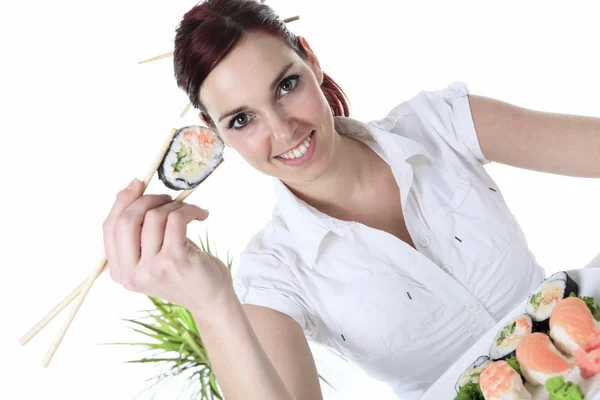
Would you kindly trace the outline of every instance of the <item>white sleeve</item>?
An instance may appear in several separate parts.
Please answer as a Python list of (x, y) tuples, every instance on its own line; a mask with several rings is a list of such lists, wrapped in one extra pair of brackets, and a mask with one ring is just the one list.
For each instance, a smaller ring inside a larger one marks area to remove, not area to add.
[(273, 309), (287, 315), (298, 323), (309, 336), (315, 328), (311, 318), (307, 318), (307, 308), (301, 293), (299, 283), (289, 267), (272, 255), (264, 254), (242, 253), (240, 257), (239, 269), (233, 277), (234, 287), (237, 296), (242, 304), (253, 304)]
[(476, 160), (483, 165), (491, 162), (483, 155), (473, 121), (468, 97), (469, 91), (467, 85), (462, 82), (454, 82), (443, 90), (435, 91), (422, 91), (415, 99), (414, 106), (417, 113), (423, 114), (425, 119), (429, 120), (436, 125), (436, 130), (440, 135), (444, 135), (443, 140), (456, 151), (472, 159)]

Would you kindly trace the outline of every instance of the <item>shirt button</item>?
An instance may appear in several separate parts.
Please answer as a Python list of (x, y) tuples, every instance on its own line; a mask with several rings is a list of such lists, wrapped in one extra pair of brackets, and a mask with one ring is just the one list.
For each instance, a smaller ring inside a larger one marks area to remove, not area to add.
[(465, 308), (467, 312), (472, 313), (476, 311), (477, 307), (474, 303), (470, 302), (466, 304)]
[(423, 247), (428, 247), (429, 245), (431, 240), (429, 236), (425, 235), (424, 235), (419, 238), (419, 245)]
[(462, 180), (460, 184), (460, 187), (463, 189), (468, 189), (470, 187), (470, 183), (466, 180)]
[(447, 264), (444, 264), (441, 268), (447, 273), (451, 275), (452, 275), (453, 270), (451, 265)]

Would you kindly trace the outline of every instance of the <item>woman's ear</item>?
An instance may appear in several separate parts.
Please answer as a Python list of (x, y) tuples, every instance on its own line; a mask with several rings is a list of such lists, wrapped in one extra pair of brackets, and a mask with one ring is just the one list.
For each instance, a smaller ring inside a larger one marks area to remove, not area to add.
[(319, 63), (318, 59), (305, 38), (299, 35), (299, 43), (307, 57), (307, 61), (311, 67), (320, 85), (322, 84), (323, 80), (323, 73)]
[(200, 120), (208, 127), (212, 129), (211, 125), (208, 120), (209, 119), (205, 116), (204, 112), (200, 112), (199, 115)]

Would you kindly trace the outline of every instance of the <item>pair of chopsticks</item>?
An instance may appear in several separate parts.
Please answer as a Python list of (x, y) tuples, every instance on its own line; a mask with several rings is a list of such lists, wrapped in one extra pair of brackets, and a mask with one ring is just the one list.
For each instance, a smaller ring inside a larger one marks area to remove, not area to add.
[[(42, 367), (47, 367), (51, 361), (82, 304), (96, 279), (106, 270), (108, 265), (106, 255), (102, 255), (89, 276), (83, 281), (67, 296), (44, 317), (26, 334), (20, 340), (20, 344), (25, 345), (65, 308), (74, 300), (77, 299), (66, 320), (53, 342), (42, 362)], [(143, 180), (143, 194), (149, 183), (159, 167), (164, 157), (170, 146), (171, 142), (177, 131), (174, 127), (164, 143)], [(182, 201), (188, 197), (195, 189), (195, 188), (181, 192), (173, 201)], [(223, 163), (224, 159), (222, 159), (215, 169)]]
[[(19, 340), (22, 345), (26, 344), (65, 308), (75, 299), (77, 300), (58, 334), (56, 336), (42, 363), (43, 368), (48, 366), (61, 343), (77, 313), (95, 281), (107, 268), (107, 260), (106, 255), (102, 255), (89, 276), (83, 281), (43, 318), (27, 333)], [(168, 138), (162, 146), (160, 151), (147, 173), (143, 181), (143, 194), (148, 185), (161, 163), (177, 130), (173, 128)], [(149, 59), (138, 62), (138, 64), (142, 64), (174, 56), (172, 51)], [(185, 190), (176, 197), (174, 201), (183, 201), (196, 189), (194, 188), (189, 190)], [(192, 103), (188, 103), (180, 115), (183, 118), (190, 108)], [(294, 16), (283, 20), (287, 23), (298, 20), (300, 16)], [(224, 159), (221, 159), (221, 161), (211, 173), (223, 163)], [(189, 242), (196, 247), (195, 243)]]

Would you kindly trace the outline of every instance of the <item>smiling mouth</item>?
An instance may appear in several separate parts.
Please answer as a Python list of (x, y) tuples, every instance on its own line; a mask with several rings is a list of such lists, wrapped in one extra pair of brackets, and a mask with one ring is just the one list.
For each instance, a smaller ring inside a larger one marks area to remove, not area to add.
[(286, 159), (290, 159), (301, 158), (305, 154), (314, 135), (314, 131), (312, 131), (309, 136), (305, 139), (298, 145), (291, 150), (285, 152), (275, 157), (275, 158)]

